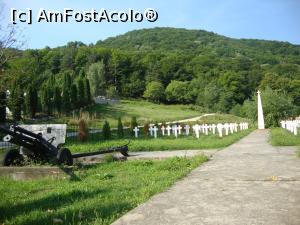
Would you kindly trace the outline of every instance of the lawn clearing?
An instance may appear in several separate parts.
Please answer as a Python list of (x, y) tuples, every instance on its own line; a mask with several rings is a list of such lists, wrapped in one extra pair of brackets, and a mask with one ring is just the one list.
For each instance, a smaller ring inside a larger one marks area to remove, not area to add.
[(0, 178), (0, 193), (1, 197), (0, 206), (0, 224), (26, 224), (30, 225), (37, 224), (110, 224), (127, 212), (147, 200), (152, 196), (167, 189), (177, 180), (188, 174), (191, 170), (197, 167), (208, 159), (204, 156), (198, 156), (193, 158), (174, 158), (161, 161), (134, 161), (105, 163), (92, 166), (85, 168), (78, 169), (74, 172), (78, 178), (75, 182), (68, 179), (60, 180), (54, 180), (48, 179), (28, 181), (16, 181), (6, 178)]
[(297, 136), (294, 135), (290, 132), (282, 128), (273, 128), (272, 130), (271, 128), (270, 143), (274, 146), (299, 146), (300, 144), (300, 139), (299, 135)]
[[(121, 117), (124, 125), (129, 125), (132, 117), (135, 116), (140, 124), (144, 124), (146, 122), (156, 122), (171, 121), (189, 118), (199, 116), (203, 113), (198, 110), (197, 111), (197, 107), (190, 105), (174, 105), (156, 104), (142, 100), (122, 100), (120, 104), (111, 105), (107, 104), (97, 104), (88, 108), (84, 110), (89, 113), (88, 119), (90, 123), (94, 126), (101, 127), (106, 119), (110, 123), (111, 127), (116, 127), (118, 118)], [(77, 122), (76, 117), (75, 119), (71, 116), (67, 117), (63, 116), (52, 119), (52, 123), (62, 123)]]
[[(179, 138), (171, 137), (160, 137), (156, 139), (152, 138), (141, 138), (135, 139), (134, 137), (129, 145), (129, 151), (151, 151), (174, 150), (181, 150), (204, 149), (214, 149), (223, 148), (228, 146), (234, 143), (239, 140), (253, 131), (253, 128), (248, 130), (244, 130), (237, 133), (231, 134), (222, 138), (221, 138), (216, 135), (201, 135), (199, 140), (192, 136), (180, 136)], [(101, 141), (96, 141), (84, 143), (69, 143), (66, 145), (73, 153), (78, 152), (85, 152), (106, 149), (113, 146), (124, 145), (129, 141), (123, 139), (119, 140)]]

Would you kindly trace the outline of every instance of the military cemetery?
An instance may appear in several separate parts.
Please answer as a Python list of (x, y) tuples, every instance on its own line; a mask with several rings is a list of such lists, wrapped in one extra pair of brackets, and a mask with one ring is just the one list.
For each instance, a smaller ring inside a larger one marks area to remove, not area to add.
[(0, 224), (33, 225), (37, 224), (162, 225), (300, 225), (300, 62), (299, 3), (295, 1), (205, 1), (160, 1), (100, 2), (95, 0), (57, 3), (49, 0), (39, 1), (0, 1)]

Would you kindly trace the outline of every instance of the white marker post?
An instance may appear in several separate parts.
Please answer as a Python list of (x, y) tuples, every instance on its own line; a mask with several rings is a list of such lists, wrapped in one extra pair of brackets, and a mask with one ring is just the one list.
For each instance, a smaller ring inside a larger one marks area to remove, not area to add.
[(166, 128), (163, 126), (161, 127), (162, 135), (165, 136), (165, 132)]
[(188, 125), (186, 125), (184, 129), (185, 129), (185, 132), (188, 137), (190, 130), (190, 126)]
[(172, 128), (168, 125), (166, 129), (167, 131), (168, 136), (170, 136), (171, 132), (171, 130)]
[(138, 134), (139, 130), (138, 127), (135, 127), (133, 130), (135, 134), (135, 138), (138, 138)]
[(158, 129), (155, 125), (153, 128), (154, 136), (154, 138), (157, 138), (157, 133)]

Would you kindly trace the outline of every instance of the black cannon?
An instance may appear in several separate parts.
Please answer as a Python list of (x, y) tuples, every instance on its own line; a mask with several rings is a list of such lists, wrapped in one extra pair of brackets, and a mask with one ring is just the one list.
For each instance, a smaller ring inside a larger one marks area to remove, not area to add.
[(24, 156), (33, 159), (37, 161), (46, 162), (56, 164), (64, 164), (69, 166), (73, 165), (73, 158), (77, 158), (108, 153), (119, 152), (124, 156), (128, 156), (128, 144), (123, 146), (114, 147), (107, 150), (101, 151), (83, 153), (79, 153), (72, 155), (69, 149), (60, 146), (56, 147), (52, 144), (54, 138), (47, 140), (40, 134), (36, 134), (21, 127), (16, 125), (14, 125), (9, 129), (0, 126), (0, 133), (6, 134), (6, 141), (21, 147), (18, 149), (12, 149), (7, 151), (4, 155), (2, 162), (1, 161), (2, 166), (8, 166), (20, 163), (24, 160)]

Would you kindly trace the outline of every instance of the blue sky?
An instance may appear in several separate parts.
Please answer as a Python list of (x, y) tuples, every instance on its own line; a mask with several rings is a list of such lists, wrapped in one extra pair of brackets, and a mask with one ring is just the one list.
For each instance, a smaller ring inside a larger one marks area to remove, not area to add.
[(89, 10), (93, 8), (97, 10), (104, 8), (108, 10), (128, 10), (128, 8), (142, 11), (148, 8), (153, 8), (159, 13), (159, 19), (154, 23), (145, 22), (141, 23), (65, 23), (44, 23), (40, 24), (35, 22), (31, 25), (20, 25), (27, 39), (27, 43), (26, 48), (42, 48), (46, 46), (54, 47), (63, 45), (70, 41), (81, 41), (87, 44), (102, 40), (108, 37), (119, 35), (131, 30), (143, 28), (160, 27), (172, 27), (192, 29), (202, 29), (230, 37), (237, 38), (250, 38), (272, 40), (287, 41), (296, 44), (300, 44), (300, 0), (194, 0), (128, 0), (124, 1), (118, 0), (111, 1), (95, 0), (0, 0), (5, 6), (2, 14), (1, 24), (10, 23), (10, 9), (15, 8), (20, 10), (24, 10), (30, 7), (36, 14), (41, 7), (47, 10), (63, 11), (64, 7), (82, 11)]

